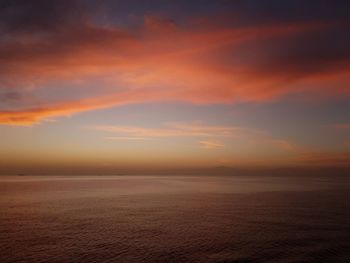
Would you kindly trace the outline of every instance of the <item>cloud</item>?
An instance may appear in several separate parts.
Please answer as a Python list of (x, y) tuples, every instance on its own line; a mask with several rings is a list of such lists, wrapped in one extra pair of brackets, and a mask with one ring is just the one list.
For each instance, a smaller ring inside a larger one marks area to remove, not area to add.
[(98, 13), (98, 4), (78, 1), (6, 1), (0, 7), (0, 90), (6, 90), (5, 94), (18, 94), (19, 98), (31, 94), (30, 99), (20, 100), (0, 104), (0, 124), (21, 125), (31, 125), (47, 119), (70, 115), (86, 111), (134, 103), (169, 101), (181, 101), (198, 104), (248, 102), (264, 102), (279, 99), (290, 94), (307, 92), (322, 97), (350, 95), (348, 80), (350, 73), (350, 38), (347, 33), (349, 22), (338, 3), (331, 6), (340, 16), (326, 15), (317, 9), (310, 9), (311, 14), (308, 19), (298, 17), (296, 12), (293, 16), (285, 19), (273, 11), (265, 17), (244, 5), (227, 5), (230, 11), (243, 11), (237, 19), (209, 14), (200, 17), (190, 14), (181, 22), (175, 17), (144, 15), (143, 23), (130, 24), (126, 23), (116, 24), (112, 20), (101, 24), (102, 15)]
[(346, 151), (334, 152), (323, 152), (311, 151), (307, 151), (296, 153), (292, 155), (272, 155), (266, 154), (262, 156), (257, 155), (253, 155), (245, 156), (237, 155), (236, 158), (225, 158), (219, 161), (228, 165), (235, 165), (264, 166), (286, 166), (315, 167), (350, 167), (350, 152)]
[(202, 122), (197, 121), (195, 122), (172, 122), (163, 124), (161, 127), (153, 127), (147, 128), (139, 126), (126, 126), (104, 125), (100, 125), (86, 128), (113, 134), (113, 136), (107, 136), (104, 138), (114, 140), (141, 141), (145, 141), (157, 139), (190, 138), (199, 139), (198, 142), (202, 148), (215, 149), (226, 147), (228, 148), (238, 141), (244, 143), (252, 149), (264, 149), (264, 152), (268, 155), (275, 152), (277, 149), (279, 153), (284, 152), (296, 156), (303, 155), (310, 152), (310, 149), (305, 148), (285, 139), (275, 138), (265, 131), (258, 129), (243, 127), (213, 125), (209, 125)]
[(125, 99), (121, 99), (117, 97), (116, 98), (112, 96), (113, 97), (102, 97), (94, 99), (89, 99), (73, 101), (63, 102), (55, 104), (47, 104), (41, 107), (38, 107), (21, 110), (4, 111), (0, 111), (0, 124), (20, 125), (27, 126), (37, 123), (44, 119), (47, 120), (59, 116), (70, 116), (77, 113), (90, 110), (99, 109), (120, 104), (125, 104), (129, 100)]
[(329, 165), (332, 166), (350, 166), (350, 152), (320, 152), (316, 153), (310, 153), (304, 154), (299, 156), (297, 160), (300, 163), (308, 165), (325, 166)]
[(202, 140), (204, 141), (199, 141), (199, 144), (200, 142), (202, 148), (211, 149), (219, 149), (224, 147), (226, 146), (222, 143), (218, 141), (206, 140)]
[(119, 140), (136, 141), (147, 141), (152, 140), (152, 138), (138, 137), (134, 137), (118, 136), (114, 136), (110, 137), (106, 137), (106, 139), (113, 140)]
[(350, 129), (350, 124), (344, 123), (342, 124), (337, 124), (331, 125), (335, 128), (341, 130), (346, 130)]
[(273, 145), (283, 150), (294, 153), (302, 153), (308, 151), (302, 147), (301, 147), (298, 145), (289, 141), (281, 139), (267, 139), (267, 141), (268, 143)]
[(163, 126), (165, 127), (157, 128), (149, 128), (130, 126), (111, 126), (105, 125), (92, 127), (92, 129), (119, 134), (123, 137), (139, 139), (137, 138), (156, 138), (179, 137), (231, 137), (240, 136), (248, 132), (253, 133), (260, 133), (260, 131), (252, 129), (238, 127), (220, 126), (213, 126), (205, 125), (201, 123), (196, 122), (194, 123), (168, 123)]

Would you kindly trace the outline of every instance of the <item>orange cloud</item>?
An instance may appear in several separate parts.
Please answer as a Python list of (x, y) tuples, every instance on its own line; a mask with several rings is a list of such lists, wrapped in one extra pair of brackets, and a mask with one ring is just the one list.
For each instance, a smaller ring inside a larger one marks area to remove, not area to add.
[[(198, 103), (265, 102), (291, 93), (305, 91), (330, 94), (350, 94), (348, 87), (344, 88), (343, 83), (349, 75), (349, 60), (337, 58), (329, 61), (324, 67), (315, 68), (313, 57), (309, 59), (312, 70), (306, 70), (301, 67), (306, 61), (299, 53), (292, 58), (284, 60), (264, 48), (277, 40), (300, 42), (310, 32), (316, 33), (337, 26), (318, 22), (253, 25), (249, 26), (195, 26), (179, 27), (174, 21), (145, 16), (145, 25), (133, 31), (113, 26), (104, 27), (95, 25), (90, 21), (85, 21), (74, 27), (64, 27), (49, 34), (25, 34), (17, 33), (11, 36), (9, 41), (0, 44), (0, 52), (4, 54), (0, 63), (5, 69), (0, 75), (2, 81), (9, 90), (25, 95), (30, 94), (35, 98), (24, 101), (12, 101), (10, 107), (6, 104), (0, 108), (0, 124), (21, 125), (31, 125), (46, 119), (72, 115), (80, 112), (134, 103), (165, 101), (181, 101)], [(73, 100), (58, 96), (54, 100), (57, 91), (53, 87), (60, 86), (60, 94), (78, 94), (77, 99)], [(320, 88), (319, 83), (325, 83), (325, 75), (330, 85)], [(89, 85), (95, 86), (88, 89)]]
[(203, 141), (199, 141), (200, 145), (201, 143), (202, 148), (211, 149), (217, 149), (225, 147), (225, 145), (217, 141), (207, 140)]
[(248, 132), (253, 133), (259, 133), (260, 131), (252, 129), (237, 127), (218, 126), (214, 126), (204, 125), (200, 123), (168, 123), (162, 128), (146, 128), (142, 127), (120, 126), (101, 126), (91, 127), (94, 129), (102, 131), (111, 132), (122, 135), (128, 138), (151, 138), (174, 137), (231, 137), (240, 136)]
[(113, 136), (109, 137), (106, 137), (106, 139), (115, 140), (121, 140), (138, 141), (147, 141), (152, 140), (152, 138), (140, 137), (135, 137), (119, 136)]
[(296, 156), (302, 155), (310, 152), (310, 149), (307, 149), (287, 140), (274, 138), (269, 134), (262, 130), (250, 128), (229, 126), (222, 126), (208, 125), (201, 122), (183, 123), (185, 122), (177, 122), (173, 123), (165, 123), (162, 127), (148, 128), (136, 126), (124, 126), (102, 125), (87, 128), (110, 133), (115, 135), (105, 137), (106, 139), (119, 140), (136, 140), (143, 141), (156, 139), (179, 138), (198, 138), (201, 147), (211, 149), (227, 147), (228, 148), (239, 141), (244, 142), (255, 150), (260, 149), (264, 149), (264, 154), (269, 155), (276, 153), (277, 149), (279, 154), (282, 152)]
[(44, 119), (48, 119), (59, 116), (69, 116), (81, 112), (96, 109), (104, 108), (109, 106), (116, 105), (121, 102), (125, 103), (125, 101), (119, 101), (116, 99), (112, 99), (101, 98), (97, 99), (89, 99), (78, 101), (58, 103), (59, 104), (46, 105), (42, 107), (25, 109), (26, 110), (8, 111), (0, 111), (0, 124), (16, 125), (20, 125), (29, 126), (35, 123), (37, 123)]

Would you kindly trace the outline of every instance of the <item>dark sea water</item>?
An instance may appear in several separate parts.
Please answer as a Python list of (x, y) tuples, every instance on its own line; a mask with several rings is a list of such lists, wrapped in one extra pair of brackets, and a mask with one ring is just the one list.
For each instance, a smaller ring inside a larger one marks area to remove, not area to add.
[(321, 178), (280, 177), (170, 176), (64, 177), (31, 177), (27, 176), (9, 177), (2, 176), (0, 180), (0, 262), (151, 262), (285, 262), (350, 262), (350, 191), (349, 179), (332, 176)]

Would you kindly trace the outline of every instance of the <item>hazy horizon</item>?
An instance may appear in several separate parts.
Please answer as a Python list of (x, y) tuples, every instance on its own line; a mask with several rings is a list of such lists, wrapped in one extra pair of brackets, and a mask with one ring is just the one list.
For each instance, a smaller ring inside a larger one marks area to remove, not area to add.
[(350, 167), (319, 166), (315, 167), (306, 166), (298, 167), (293, 166), (293, 167), (284, 166), (278, 167), (240, 167), (218, 166), (214, 166), (212, 167), (193, 167), (171, 168), (160, 168), (140, 167), (132, 169), (130, 168), (115, 168), (99, 169), (66, 167), (58, 169), (59, 168), (38, 167), (31, 169), (12, 169), (0, 171), (0, 176), (31, 176), (35, 175), (48, 176), (58, 176), (62, 175), (73, 176), (77, 175), (96, 176), (112, 176), (135, 175), (162, 175), (166, 176), (173, 175), (200, 176), (216, 175), (235, 176), (306, 176), (328, 176), (332, 177), (339, 176), (350, 176)]

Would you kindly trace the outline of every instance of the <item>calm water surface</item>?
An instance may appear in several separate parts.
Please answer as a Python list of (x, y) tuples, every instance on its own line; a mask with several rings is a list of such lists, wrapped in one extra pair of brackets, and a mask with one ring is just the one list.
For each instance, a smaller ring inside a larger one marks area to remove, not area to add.
[(0, 178), (0, 262), (206, 262), (341, 262), (350, 263), (350, 188), (349, 179), (333, 177), (323, 178), (274, 177), (174, 176), (54, 177), (4, 176)]

